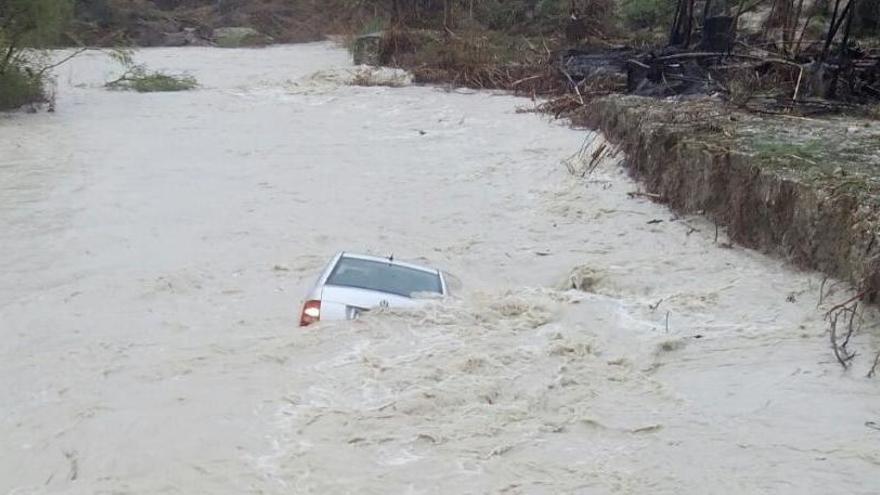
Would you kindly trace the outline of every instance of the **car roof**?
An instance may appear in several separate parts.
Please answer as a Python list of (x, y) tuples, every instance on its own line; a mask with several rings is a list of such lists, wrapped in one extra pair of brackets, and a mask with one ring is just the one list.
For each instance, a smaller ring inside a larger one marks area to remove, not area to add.
[(340, 252), (339, 255), (340, 259), (343, 258), (358, 259), (383, 263), (409, 268), (434, 274), (439, 274), (439, 270), (434, 268), (427, 267), (405, 262), (394, 260), (393, 257), (387, 258), (368, 255), (345, 252)]

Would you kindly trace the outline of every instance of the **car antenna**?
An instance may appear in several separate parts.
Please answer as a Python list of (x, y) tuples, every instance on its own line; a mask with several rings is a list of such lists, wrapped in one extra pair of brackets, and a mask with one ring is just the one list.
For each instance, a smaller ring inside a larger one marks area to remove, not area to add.
[(394, 255), (392, 252), (388, 258), (389, 262), (393, 262), (394, 260)]

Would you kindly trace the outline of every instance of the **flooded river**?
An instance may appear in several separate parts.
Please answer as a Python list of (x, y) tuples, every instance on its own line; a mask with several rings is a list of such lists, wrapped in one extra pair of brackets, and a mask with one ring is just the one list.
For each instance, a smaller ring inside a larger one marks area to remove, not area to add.
[[(508, 96), (424, 87), (352, 87), (339, 82), (348, 55), (326, 43), (255, 50), (157, 49), (137, 53), (151, 68), (190, 72), (202, 83), (197, 91), (172, 94), (111, 93), (101, 87), (120, 70), (100, 54), (85, 55), (58, 70), (58, 112), (0, 116), (0, 493), (460, 494), (877, 494), (880, 484), (880, 382), (865, 377), (880, 341), (872, 313), (850, 346), (860, 354), (844, 372), (831, 353), (818, 299), (822, 278), (726, 242), (705, 219), (682, 218), (638, 195), (614, 156), (604, 157), (589, 174), (590, 155), (602, 138), (518, 110), (532, 103)], [(376, 314), (352, 323), (328, 323), (304, 331), (296, 327), (302, 294), (333, 253), (342, 249), (418, 260), (441, 267), (461, 280), (455, 298), (410, 314)], [(844, 285), (828, 281), (830, 303), (850, 297)]]

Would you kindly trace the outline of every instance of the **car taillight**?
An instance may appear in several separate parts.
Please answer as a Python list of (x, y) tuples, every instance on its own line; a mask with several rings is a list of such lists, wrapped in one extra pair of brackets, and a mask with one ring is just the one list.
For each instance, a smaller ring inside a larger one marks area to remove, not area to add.
[(321, 300), (310, 300), (303, 305), (300, 323), (301, 327), (307, 326), (320, 320), (321, 306)]

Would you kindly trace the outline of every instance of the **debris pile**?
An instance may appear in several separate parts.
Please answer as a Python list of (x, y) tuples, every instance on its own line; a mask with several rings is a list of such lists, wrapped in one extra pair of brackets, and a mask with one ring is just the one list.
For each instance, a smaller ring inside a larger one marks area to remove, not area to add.
[[(853, 15), (848, 6), (841, 14), (834, 14), (822, 39), (804, 42), (803, 33), (795, 39), (783, 36), (782, 44), (773, 42), (767, 33), (737, 36), (737, 16), (723, 15), (705, 17), (699, 30), (693, 26), (695, 22), (688, 15), (682, 20), (677, 16), (667, 47), (650, 50), (637, 50), (626, 47), (569, 49), (560, 53), (557, 63), (571, 90), (581, 100), (596, 93), (588, 88), (617, 89), (613, 92), (656, 97), (687, 95), (718, 95), (737, 106), (753, 111), (810, 114), (856, 109), (859, 105), (880, 103), (880, 51), (854, 39), (849, 28)], [(766, 21), (767, 32), (772, 31), (772, 17)], [(682, 6), (690, 0), (679, 0), (683, 12), (693, 11)], [(792, 13), (796, 21), (801, 13)]]

